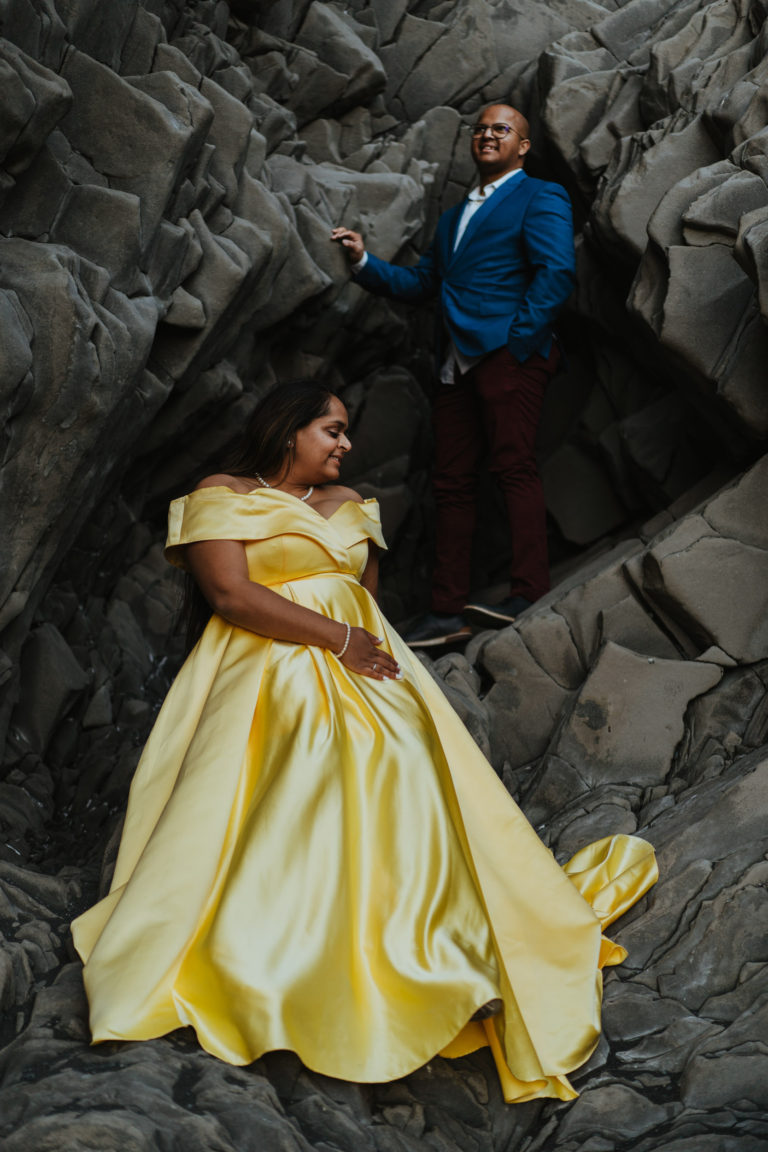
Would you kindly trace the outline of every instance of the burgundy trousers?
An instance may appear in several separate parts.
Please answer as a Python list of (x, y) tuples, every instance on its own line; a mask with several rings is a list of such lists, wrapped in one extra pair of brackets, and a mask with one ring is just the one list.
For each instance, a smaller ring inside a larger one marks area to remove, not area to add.
[(439, 612), (459, 613), (470, 596), (472, 546), (477, 515), (477, 493), (481, 462), (487, 459), (489, 469), (504, 496), (511, 539), (510, 593), (534, 601), (549, 589), (544, 495), (535, 457), (535, 441), (546, 384), (558, 365), (559, 353), (555, 344), (547, 359), (536, 353), (520, 364), (504, 347), (487, 355), (452, 385), (440, 385), (433, 408), (435, 459), (433, 481), (436, 505), (436, 558), (432, 589), (432, 609)]

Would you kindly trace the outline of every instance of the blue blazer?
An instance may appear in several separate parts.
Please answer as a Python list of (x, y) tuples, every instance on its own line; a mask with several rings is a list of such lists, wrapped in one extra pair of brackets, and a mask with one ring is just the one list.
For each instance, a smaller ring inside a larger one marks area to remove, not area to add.
[(455, 253), (454, 240), (464, 201), (442, 214), (433, 241), (415, 267), (396, 266), (369, 254), (366, 265), (356, 274), (355, 280), (373, 293), (419, 302), (439, 293), (444, 322), (457, 349), (468, 357), (478, 357), (504, 346), (521, 362), (535, 352), (548, 356), (552, 344), (552, 323), (573, 289), (575, 261), (570, 200), (561, 185), (532, 178), (522, 172), (505, 182), (473, 215)]

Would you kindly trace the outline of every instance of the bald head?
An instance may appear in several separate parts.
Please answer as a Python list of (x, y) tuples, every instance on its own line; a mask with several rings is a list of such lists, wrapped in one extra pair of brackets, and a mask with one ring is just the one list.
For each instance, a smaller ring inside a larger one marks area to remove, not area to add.
[(529, 126), (526, 118), (515, 108), (506, 104), (491, 104), (483, 109), (475, 122), (471, 148), (473, 159), (478, 170), (481, 188), (514, 170), (523, 167), (525, 157), (530, 147), (528, 136)]
[(506, 114), (505, 121), (508, 117), (508, 122), (514, 126), (522, 139), (528, 139), (530, 130), (528, 121), (525, 116), (512, 106), (507, 104), (492, 104), (487, 106), (482, 110), (479, 120), (483, 120), (484, 114), (494, 112), (498, 110), (502, 111)]

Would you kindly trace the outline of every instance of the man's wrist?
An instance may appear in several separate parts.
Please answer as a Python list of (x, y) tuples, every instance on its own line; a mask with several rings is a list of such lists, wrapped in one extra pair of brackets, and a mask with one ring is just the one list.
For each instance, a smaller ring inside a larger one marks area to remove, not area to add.
[(367, 251), (364, 251), (362, 257), (357, 261), (350, 263), (350, 270), (354, 275), (364, 268), (368, 261), (368, 255)]

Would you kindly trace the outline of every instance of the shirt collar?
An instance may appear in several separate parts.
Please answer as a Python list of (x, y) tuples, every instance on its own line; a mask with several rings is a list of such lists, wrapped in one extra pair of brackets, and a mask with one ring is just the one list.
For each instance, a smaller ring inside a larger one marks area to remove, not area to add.
[(484, 202), (503, 184), (508, 180), (518, 175), (524, 169), (518, 168), (505, 173), (496, 180), (488, 184), (481, 190), (479, 187), (472, 189), (468, 195), (468, 199), (474, 202)]

